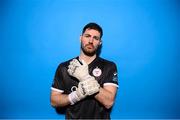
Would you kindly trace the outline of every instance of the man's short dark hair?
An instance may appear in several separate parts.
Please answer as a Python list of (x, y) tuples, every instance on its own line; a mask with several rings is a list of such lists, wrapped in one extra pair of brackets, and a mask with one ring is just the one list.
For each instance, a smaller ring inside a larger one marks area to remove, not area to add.
[(88, 24), (84, 26), (82, 33), (83, 34), (84, 33), (86, 29), (92, 29), (96, 30), (100, 32), (100, 37), (101, 39), (103, 35), (103, 31), (100, 25), (97, 24), (92, 22), (93, 23), (88, 23)]

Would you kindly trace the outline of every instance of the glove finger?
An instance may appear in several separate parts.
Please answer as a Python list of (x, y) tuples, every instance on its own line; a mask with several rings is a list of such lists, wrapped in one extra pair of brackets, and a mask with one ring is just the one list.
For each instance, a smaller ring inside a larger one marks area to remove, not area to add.
[(74, 72), (75, 70), (75, 68), (73, 65), (69, 65), (68, 68), (71, 76)]
[(73, 71), (70, 69), (67, 70), (70, 75), (72, 75)]
[[(80, 82), (79, 86), (83, 89), (81, 90), (86, 93), (84, 94), (91, 95), (99, 91), (99, 85), (97, 81), (95, 80), (88, 80), (86, 81), (87, 80)], [(82, 85), (84, 87), (81, 87)], [(81, 84), (81, 85), (80, 86), (80, 84)]]
[(70, 61), (70, 65), (72, 65), (72, 64), (74, 61), (73, 62), (74, 59)]
[(69, 64), (68, 69), (74, 70), (75, 66), (74, 65), (70, 65)]
[(89, 94), (92, 90), (94, 86), (93, 85), (90, 81), (84, 81), (82, 82), (85, 92)]
[(73, 58), (72, 65), (77, 66), (81, 66), (80, 62), (76, 59), (74, 59)]
[(86, 89), (83, 83), (84, 82), (79, 82), (78, 87), (79, 92), (83, 94), (84, 95), (86, 95), (87, 91), (86, 93)]
[(70, 61), (70, 65), (72, 65), (78, 61), (77, 59), (74, 59)]

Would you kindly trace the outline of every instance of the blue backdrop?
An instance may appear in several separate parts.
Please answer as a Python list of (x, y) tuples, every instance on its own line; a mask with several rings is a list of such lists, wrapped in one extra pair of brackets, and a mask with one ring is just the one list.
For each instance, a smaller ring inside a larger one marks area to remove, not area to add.
[(96, 22), (102, 26), (104, 30), (103, 43), (101, 57), (114, 61), (118, 67), (119, 87), (118, 92), (111, 116), (115, 118), (180, 118), (180, 90), (179, 60), (178, 20), (179, 8), (178, 1), (172, 0), (1, 0), (0, 5), (0, 57), (0, 118), (64, 118), (64, 115), (57, 114), (50, 104), (50, 89), (53, 79), (55, 71), (59, 63), (76, 56), (79, 54), (79, 38), (83, 26), (89, 22)]

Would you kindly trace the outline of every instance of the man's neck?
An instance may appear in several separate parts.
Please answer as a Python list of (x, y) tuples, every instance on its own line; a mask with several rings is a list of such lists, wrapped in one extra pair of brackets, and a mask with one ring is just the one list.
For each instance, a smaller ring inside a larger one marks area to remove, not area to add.
[(96, 58), (96, 54), (92, 56), (88, 56), (83, 53), (81, 53), (79, 57), (79, 58), (83, 60), (88, 64), (89, 64)]

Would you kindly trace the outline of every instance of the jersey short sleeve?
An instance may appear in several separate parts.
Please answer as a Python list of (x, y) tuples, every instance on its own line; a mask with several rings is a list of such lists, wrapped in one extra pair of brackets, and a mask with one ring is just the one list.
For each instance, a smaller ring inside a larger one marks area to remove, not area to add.
[(103, 85), (105, 86), (108, 85), (112, 85), (118, 87), (118, 74), (116, 64), (112, 62), (110, 65), (108, 65), (107, 75)]
[(59, 92), (64, 92), (63, 83), (63, 78), (62, 69), (62, 65), (60, 64), (57, 69), (55, 73), (54, 79), (52, 84), (51, 89), (52, 90)]

